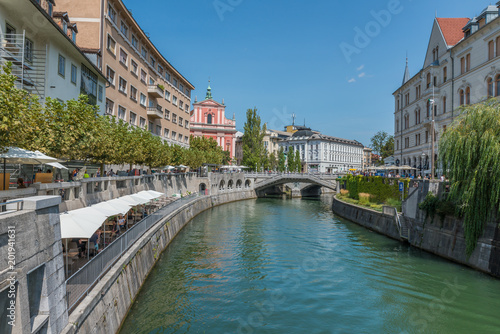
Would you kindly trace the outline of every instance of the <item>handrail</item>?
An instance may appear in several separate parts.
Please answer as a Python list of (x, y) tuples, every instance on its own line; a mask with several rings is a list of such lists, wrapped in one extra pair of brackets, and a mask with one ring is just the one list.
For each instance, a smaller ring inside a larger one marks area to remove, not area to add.
[[(18, 200), (14, 200), (3, 202), (0, 203), (0, 207), (4, 207), (8, 205), (16, 203), (16, 211), (18, 211), (22, 210), (23, 204), (24, 204), (24, 200), (22, 199), (16, 199)], [(2, 211), (6, 211), (4, 210), (2, 209)], [(20, 208), (21, 205), (21, 210)]]

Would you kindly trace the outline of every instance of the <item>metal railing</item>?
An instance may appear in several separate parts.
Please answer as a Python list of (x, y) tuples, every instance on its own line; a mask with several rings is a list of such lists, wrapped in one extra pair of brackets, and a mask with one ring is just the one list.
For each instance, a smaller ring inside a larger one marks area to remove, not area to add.
[(192, 203), (198, 200), (200, 195), (205, 195), (200, 192), (183, 197), (169, 204), (141, 220), (121, 235), (94, 257), (75, 273), (66, 280), (66, 293), (69, 313), (71, 313), (76, 305), (86, 296), (95, 285), (128, 249), (153, 226), (165, 217), (171, 214), (187, 203)]
[(20, 199), (19, 200), (15, 200), (3, 202), (0, 202), (0, 212), (4, 212), (5, 213), (14, 211), (12, 210), (7, 210), (7, 205), (16, 204), (16, 211), (19, 211), (23, 209), (24, 201), (25, 200)]

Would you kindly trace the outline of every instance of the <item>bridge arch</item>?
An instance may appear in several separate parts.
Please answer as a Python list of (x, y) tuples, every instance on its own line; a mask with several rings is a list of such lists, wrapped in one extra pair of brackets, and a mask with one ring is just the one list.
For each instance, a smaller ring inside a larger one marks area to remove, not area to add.
[(228, 182), (228, 189), (231, 190), (233, 189), (233, 184), (234, 184), (232, 179), (231, 178)]
[(219, 190), (224, 190), (225, 186), (225, 180), (221, 180), (219, 186)]
[(236, 182), (236, 189), (241, 189), (242, 187), (242, 180), (240, 179), (239, 178)]
[(247, 179), (245, 182), (245, 188), (250, 188), (251, 186), (251, 181)]
[(273, 186), (277, 186), (289, 183), (308, 183), (312, 185), (316, 185), (320, 187), (325, 187), (336, 191), (336, 178), (334, 175), (328, 176), (319, 176), (308, 174), (280, 174), (273, 177), (259, 181), (260, 182), (255, 182), (254, 186), (255, 190), (263, 190)]
[(207, 188), (206, 184), (204, 183), (200, 183), (199, 188), (199, 192), (201, 193), (205, 193)]

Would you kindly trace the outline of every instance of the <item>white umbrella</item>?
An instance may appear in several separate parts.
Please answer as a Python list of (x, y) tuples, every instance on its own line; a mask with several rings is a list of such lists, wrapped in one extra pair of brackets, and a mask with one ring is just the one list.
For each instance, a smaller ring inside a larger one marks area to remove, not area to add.
[(176, 166), (179, 168), (184, 169), (188, 168), (188, 167), (181, 164), (182, 165)]
[(60, 169), (67, 169), (65, 170), (69, 169), (65, 166), (57, 162), (52, 162), (50, 163), (46, 163), (46, 165), (52, 166), (52, 167)]
[(15, 147), (9, 147), (7, 152), (0, 154), (0, 159), (3, 159), (4, 171), (3, 176), (3, 180), (4, 188), (5, 190), (6, 175), (5, 171), (7, 162), (14, 164), (30, 164), (32, 165), (45, 164), (53, 162), (58, 162), (59, 160), (55, 158), (46, 155), (38, 151), (31, 151)]

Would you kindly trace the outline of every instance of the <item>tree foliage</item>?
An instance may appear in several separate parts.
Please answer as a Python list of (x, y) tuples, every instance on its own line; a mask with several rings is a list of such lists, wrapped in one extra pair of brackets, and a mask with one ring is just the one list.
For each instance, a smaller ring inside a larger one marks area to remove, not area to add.
[(470, 256), (476, 247), (477, 241), (482, 234), (486, 223), (494, 217), (495, 211), (500, 211), (500, 103), (495, 100), (490, 100), (481, 104), (464, 107), (460, 116), (455, 119), (451, 126), (442, 136), (439, 143), (439, 158), (446, 174), (451, 182), (449, 199), (458, 204), (458, 214), (463, 216), (467, 255)]
[(300, 156), (300, 154), (299, 150), (296, 150), (295, 153), (295, 157), (294, 161), (295, 163), (295, 167), (294, 171), (299, 172), (301, 172), (302, 168), (302, 164)]
[(257, 108), (252, 109), (247, 109), (247, 119), (244, 125), (244, 134), (242, 138), (243, 148), (243, 155), (242, 164), (254, 170), (255, 170), (264, 165), (266, 153), (263, 141), (266, 131), (266, 125), (261, 125), (261, 119), (257, 112)]
[(278, 171), (280, 172), (284, 172), (286, 169), (286, 158), (283, 147), (281, 147), (279, 148), (278, 157)]
[(394, 140), (393, 136), (384, 131), (378, 131), (371, 139), (371, 147), (374, 153), (376, 153), (384, 159), (394, 154)]

